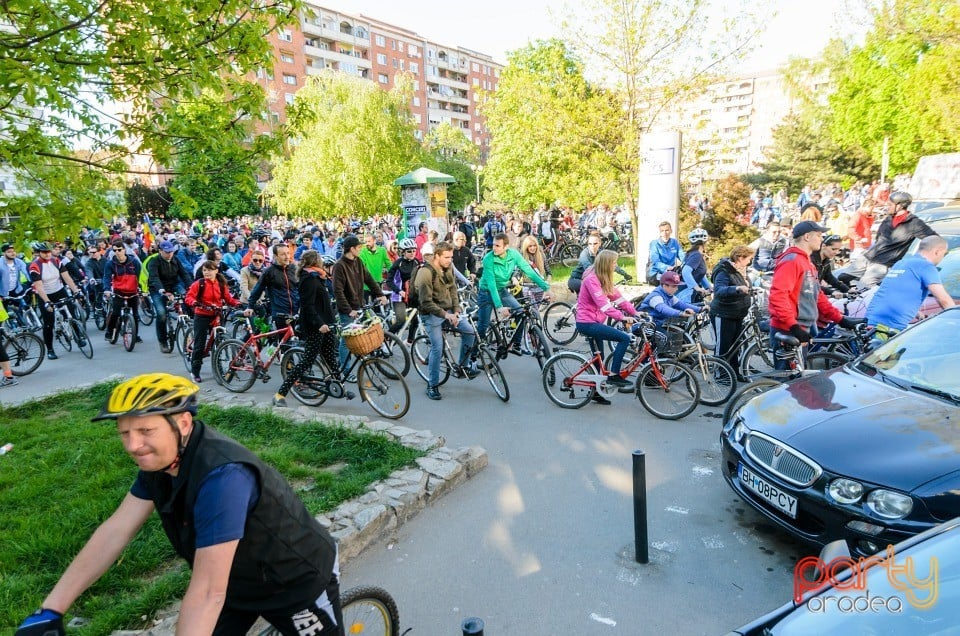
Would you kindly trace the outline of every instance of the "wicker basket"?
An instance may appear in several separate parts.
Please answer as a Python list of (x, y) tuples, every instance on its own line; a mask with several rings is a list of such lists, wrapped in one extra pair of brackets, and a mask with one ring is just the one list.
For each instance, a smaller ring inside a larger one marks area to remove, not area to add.
[(366, 355), (374, 351), (382, 345), (384, 341), (384, 333), (381, 321), (377, 320), (372, 323), (367, 329), (358, 334), (344, 336), (345, 345), (351, 353), (357, 356), (361, 356)]

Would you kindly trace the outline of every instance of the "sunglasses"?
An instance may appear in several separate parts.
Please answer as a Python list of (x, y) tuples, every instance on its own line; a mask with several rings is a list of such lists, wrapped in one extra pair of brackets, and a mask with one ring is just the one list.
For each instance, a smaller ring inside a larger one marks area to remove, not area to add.
[(263, 263), (264, 261), (264, 259), (252, 259), (250, 260), (254, 263)]

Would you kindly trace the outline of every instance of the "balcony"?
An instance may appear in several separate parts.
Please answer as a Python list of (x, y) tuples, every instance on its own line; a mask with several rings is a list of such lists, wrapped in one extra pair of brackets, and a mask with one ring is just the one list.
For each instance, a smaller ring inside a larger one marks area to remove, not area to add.
[(445, 94), (438, 90), (428, 88), (428, 98), (434, 100), (460, 105), (465, 107), (469, 106), (469, 99), (465, 96), (453, 94)]
[(301, 28), (303, 33), (309, 36), (315, 36), (364, 48), (369, 47), (370, 43), (369, 37), (359, 37), (350, 33), (343, 32), (339, 27), (334, 27), (315, 24), (305, 19), (301, 19)]
[(314, 58), (332, 62), (352, 64), (364, 69), (368, 69), (372, 68), (372, 64), (370, 60), (363, 57), (359, 57), (351, 53), (331, 51), (314, 46), (304, 45), (304, 51), (308, 58)]
[(428, 119), (431, 121), (451, 121), (451, 123), (460, 122), (467, 122), (471, 121), (471, 115), (467, 112), (459, 112), (451, 109), (435, 108), (428, 108)]
[(442, 85), (465, 91), (469, 90), (469, 84), (465, 81), (461, 81), (437, 75), (430, 77), (430, 81)]

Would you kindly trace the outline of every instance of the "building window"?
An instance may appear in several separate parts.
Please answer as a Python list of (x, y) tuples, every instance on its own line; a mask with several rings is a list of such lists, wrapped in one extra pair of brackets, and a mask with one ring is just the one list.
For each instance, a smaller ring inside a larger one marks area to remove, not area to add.
[(428, 65), (426, 68), (426, 74), (429, 76), (438, 76), (438, 70), (436, 66)]
[(399, 67), (401, 71), (405, 70), (405, 61), (402, 59), (400, 59), (399, 62)]
[(414, 113), (416, 114), (413, 114), (414, 119), (418, 125), (422, 123), (422, 115), (418, 113)]
[(290, 30), (284, 29), (278, 34), (279, 40), (287, 42), (292, 42), (292, 34)]
[(415, 75), (420, 72), (420, 65), (415, 62), (410, 62), (410, 72), (414, 74)]
[(377, 55), (377, 63), (382, 65), (386, 65), (387, 63), (387, 57), (385, 54), (379, 53)]
[(270, 118), (273, 123), (279, 123), (280, 119), (280, 114), (274, 111), (270, 111)]
[(416, 107), (420, 107), (421, 105), (421, 101), (419, 96), (413, 96), (412, 101), (412, 105)]
[(418, 46), (414, 45), (409, 45), (408, 48), (408, 52), (411, 57), (419, 57), (420, 55)]
[(432, 49), (427, 49), (427, 58), (429, 59), (433, 59), (436, 55), (436, 51)]
[(390, 41), (391, 47), (392, 50), (396, 51), (397, 49), (397, 42), (395, 39), (391, 39)]
[(380, 73), (379, 75), (378, 73), (378, 81), (383, 84), (387, 84), (389, 82), (389, 78), (388, 75)]
[(404, 49), (404, 44), (402, 41), (398, 41), (397, 44), (397, 49), (402, 52)]
[(286, 104), (291, 105), (293, 104), (295, 99), (295, 95), (290, 93), (285, 93), (284, 96)]
[(364, 27), (360, 26), (361, 27), (356, 27), (354, 33), (355, 37), (362, 39), (369, 39), (368, 32)]
[(474, 62), (473, 62), (471, 67), (473, 72), (479, 72), (480, 70), (480, 66), (478, 63)]
[(283, 83), (285, 84), (294, 86), (297, 85), (297, 79), (295, 75), (283, 74)]
[(281, 53), (281, 58), (282, 62), (287, 63), (294, 63), (294, 57), (292, 54), (288, 53)]
[(375, 38), (375, 43), (376, 45), (381, 47), (385, 47), (385, 37), (381, 35), (376, 35)]
[(274, 74), (272, 70), (266, 70), (265, 73), (268, 80), (272, 81), (276, 78), (274, 78)]
[(391, 60), (393, 68), (398, 68), (398, 62), (397, 58), (392, 58)]

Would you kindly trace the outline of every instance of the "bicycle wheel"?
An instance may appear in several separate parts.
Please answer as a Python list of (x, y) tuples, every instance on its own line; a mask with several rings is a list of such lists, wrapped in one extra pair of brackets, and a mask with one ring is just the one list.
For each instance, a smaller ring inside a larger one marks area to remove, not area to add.
[(100, 331), (102, 331), (107, 328), (107, 313), (102, 307), (98, 307), (93, 310), (93, 324), (95, 324)]
[(117, 329), (119, 330), (123, 345), (126, 351), (131, 352), (134, 350), (137, 336), (137, 322), (132, 314), (127, 313), (122, 315)]
[(510, 397), (509, 388), (504, 374), (494, 355), (485, 347), (481, 345), (478, 354), (478, 361), (480, 366), (498, 397), (504, 402), (508, 402)]
[[(316, 383), (323, 380), (329, 376), (330, 372), (321, 356), (317, 356), (317, 358), (300, 379), (291, 386), (291, 391), (296, 399), (307, 406), (319, 406), (326, 401), (328, 394), (316, 388)], [(280, 361), (281, 374), (285, 380), (288, 376), (299, 363), (304, 353), (303, 347), (292, 347), (286, 351)]]
[(239, 393), (249, 390), (255, 382), (259, 374), (259, 363), (255, 349), (238, 340), (228, 339), (219, 344), (214, 350), (212, 357), (212, 364), (215, 375), (223, 386), (230, 391)]
[(155, 309), (149, 298), (147, 298), (144, 302), (140, 302), (138, 314), (140, 323), (146, 326), (152, 324), (156, 316)]
[(376, 350), (369, 355), (389, 362), (391, 369), (399, 369), (402, 375), (390, 379), (396, 379), (400, 377), (406, 377), (409, 372), (411, 365), (411, 357), (404, 342), (396, 335), (389, 332), (384, 332), (384, 343)]
[(192, 375), (192, 352), (194, 344), (194, 338), (192, 330), (187, 331), (184, 328), (182, 336), (182, 342), (181, 357), (188, 373)]
[(410, 399), (408, 387), (396, 368), (386, 361), (380, 358), (368, 357), (361, 362), (357, 375), (357, 383), (361, 397), (365, 401), (380, 415), (389, 419), (398, 419), (404, 416), (409, 408)]
[(733, 395), (737, 387), (736, 374), (733, 368), (724, 360), (714, 356), (693, 356), (689, 361), (689, 367), (693, 372), (700, 389), (700, 403), (710, 406), (718, 406), (724, 403)]
[(182, 322), (178, 320), (178, 324), (174, 336), (174, 342), (180, 356), (185, 354), (188, 341), (192, 341), (192, 327), (190, 323), (186, 321)]
[(42, 362), (46, 353), (45, 342), (38, 336), (29, 332), (22, 332), (4, 338), (4, 346), (10, 361), (11, 370), (14, 376), (23, 376), (28, 375), (36, 370)]
[(770, 379), (759, 379), (743, 387), (738, 391), (734, 395), (727, 403), (724, 410), (722, 423), (725, 427), (736, 412), (755, 397), (773, 388), (781, 386), (780, 382)]
[[(425, 335), (421, 335), (414, 339), (413, 348), (418, 353), (411, 356), (414, 369), (419, 376), (425, 381), (429, 383), (428, 366), (428, 361), (430, 346), (429, 336)], [(440, 363), (440, 372), (438, 385), (444, 385), (451, 375), (451, 370), (447, 356), (442, 351)]]
[(70, 326), (72, 333), (72, 339), (76, 341), (78, 348), (87, 359), (92, 359), (93, 355), (93, 350), (92, 343), (87, 334), (84, 324), (79, 319), (70, 319)]
[(577, 353), (567, 351), (555, 354), (547, 361), (541, 373), (543, 387), (548, 397), (553, 403), (562, 408), (574, 409), (583, 407), (592, 399), (596, 392), (595, 386), (591, 384), (573, 384), (580, 373), (592, 374), (596, 372), (591, 368), (583, 369), (588, 362), (586, 357)]
[(565, 267), (572, 268), (576, 266), (579, 259), (579, 255), (582, 249), (579, 245), (573, 244), (567, 244), (561, 249), (559, 257), (561, 264)]
[(528, 328), (527, 335), (527, 343), (530, 349), (537, 361), (539, 367), (542, 371), (547, 359), (552, 355), (552, 350), (543, 331), (539, 326), (532, 325)]
[(691, 413), (696, 407), (700, 398), (700, 389), (693, 372), (683, 364), (675, 361), (657, 361), (645, 364), (638, 377), (636, 391), (642, 405), (652, 414), (661, 419), (674, 420), (682, 418)]
[(399, 612), (396, 603), (387, 591), (378, 587), (365, 586), (352, 588), (341, 595), (341, 604), (345, 635), (364, 634), (390, 636), (397, 636), (400, 632)]
[(804, 366), (806, 371), (821, 371), (840, 367), (850, 361), (850, 359), (838, 353), (827, 351), (811, 353), (806, 356)]
[(749, 380), (757, 379), (763, 375), (774, 371), (774, 363), (771, 351), (767, 347), (758, 348), (757, 343), (753, 341), (746, 349), (741, 357), (740, 368), (741, 376)]
[(162, 353), (171, 353), (175, 347), (176, 331), (178, 323), (176, 317), (168, 313), (166, 320), (166, 342), (160, 342), (159, 345)]
[(544, 333), (549, 340), (558, 345), (565, 345), (573, 342), (577, 335), (575, 316), (573, 308), (570, 304), (562, 301), (557, 301), (550, 304), (544, 312), (543, 317)]
[(72, 351), (73, 347), (72, 340), (67, 330), (67, 326), (65, 322), (61, 322), (59, 326), (55, 330), (55, 335), (58, 342), (66, 351)]

